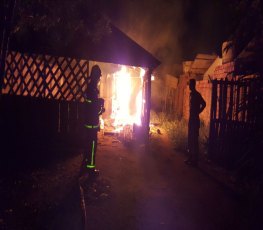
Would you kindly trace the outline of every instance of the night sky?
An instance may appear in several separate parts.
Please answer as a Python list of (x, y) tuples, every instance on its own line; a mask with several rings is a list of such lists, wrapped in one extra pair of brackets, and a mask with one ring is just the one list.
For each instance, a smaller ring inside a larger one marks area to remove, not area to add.
[(111, 6), (108, 14), (114, 23), (118, 26), (134, 40), (157, 57), (161, 61), (167, 63), (180, 63), (181, 61), (193, 59), (197, 53), (214, 53), (221, 54), (221, 43), (228, 38), (230, 34), (231, 22), (231, 14), (228, 6), (230, 1), (222, 0), (132, 0), (121, 1), (115, 0), (111, 2)]

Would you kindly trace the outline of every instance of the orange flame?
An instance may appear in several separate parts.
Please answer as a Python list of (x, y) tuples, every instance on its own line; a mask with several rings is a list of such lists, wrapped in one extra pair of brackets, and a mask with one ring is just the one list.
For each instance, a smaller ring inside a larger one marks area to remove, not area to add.
[[(123, 127), (127, 125), (132, 125), (134, 124), (141, 125), (141, 121), (143, 97), (142, 93), (143, 77), (145, 73), (144, 69), (140, 68), (140, 80), (138, 84), (138, 76), (132, 76), (132, 72), (126, 67), (122, 65), (121, 69), (113, 74), (113, 84), (112, 91), (113, 89), (112, 106), (112, 112), (111, 117), (113, 120), (113, 126), (115, 127), (115, 131), (119, 131), (123, 130)], [(135, 84), (138, 88), (135, 90), (133, 90)]]

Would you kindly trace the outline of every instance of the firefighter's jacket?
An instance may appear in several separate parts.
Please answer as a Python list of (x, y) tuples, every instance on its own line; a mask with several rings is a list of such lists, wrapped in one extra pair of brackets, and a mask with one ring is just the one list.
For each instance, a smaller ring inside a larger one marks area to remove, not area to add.
[(92, 85), (88, 85), (87, 92), (85, 96), (85, 113), (84, 124), (86, 128), (98, 128), (99, 130), (99, 116), (105, 111), (104, 106), (104, 101), (103, 99), (98, 97), (99, 95), (99, 89), (98, 91), (97, 87), (92, 87)]

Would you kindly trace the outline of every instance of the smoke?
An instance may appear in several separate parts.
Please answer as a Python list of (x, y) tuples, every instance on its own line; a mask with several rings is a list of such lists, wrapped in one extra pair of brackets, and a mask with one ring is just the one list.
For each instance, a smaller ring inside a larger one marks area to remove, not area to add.
[(163, 63), (167, 64), (178, 63), (184, 60), (191, 59), (199, 52), (208, 53), (213, 53), (220, 47), (223, 40), (222, 35), (224, 31), (222, 29), (222, 23), (225, 23), (224, 13), (225, 9), (226, 1), (222, 0), (216, 0), (212, 1), (208, 0), (127, 0), (118, 2), (118, 8), (113, 14), (113, 22), (130, 37), (160, 60)]
[(171, 1), (149, 0), (137, 0), (132, 1), (127, 1), (122, 7), (122, 11), (119, 18), (116, 23), (124, 32), (139, 44), (154, 55), (163, 62), (170, 63), (180, 60), (182, 53), (181, 47), (179, 45), (181, 37), (184, 32), (182, 12), (183, 13), (181, 1)]

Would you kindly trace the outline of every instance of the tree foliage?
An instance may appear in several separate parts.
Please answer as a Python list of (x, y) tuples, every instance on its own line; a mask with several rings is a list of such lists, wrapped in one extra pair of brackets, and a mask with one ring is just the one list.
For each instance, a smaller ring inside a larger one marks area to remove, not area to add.
[(15, 17), (13, 25), (12, 33), (18, 35), (24, 35), (30, 31), (44, 32), (50, 35), (52, 40), (66, 43), (71, 40), (71, 38), (77, 34), (86, 36), (94, 41), (100, 39), (103, 34), (110, 32), (109, 24), (109, 20), (105, 13), (104, 6), (101, 1), (91, 0), (52, 0), (17, 0), (15, 8)]
[(261, 34), (262, 32), (263, 21), (262, 8), (262, 0), (234, 0), (232, 3), (233, 14), (232, 17), (232, 22), (234, 29), (234, 31), (231, 37), (236, 41), (237, 41), (237, 39), (249, 37)]
[(232, 17), (232, 22), (233, 32), (230, 37), (230, 40), (232, 40), (236, 50), (239, 51), (243, 49), (252, 39), (254, 43), (250, 48), (252, 52), (256, 55), (255, 58), (259, 59), (258, 55), (262, 55), (262, 44), (263, 22), (263, 0), (233, 0), (232, 3), (233, 14)]

